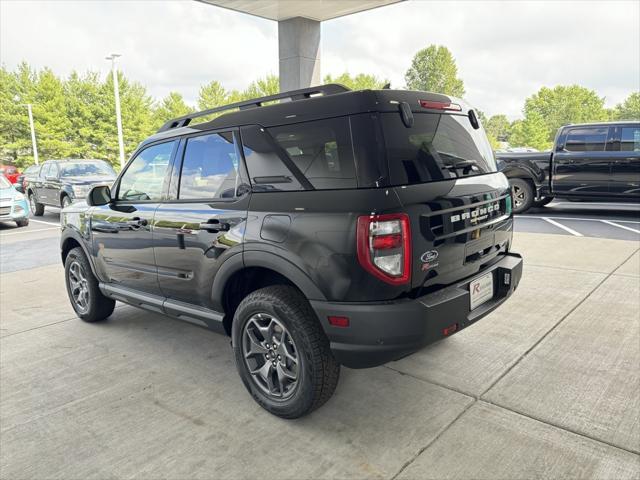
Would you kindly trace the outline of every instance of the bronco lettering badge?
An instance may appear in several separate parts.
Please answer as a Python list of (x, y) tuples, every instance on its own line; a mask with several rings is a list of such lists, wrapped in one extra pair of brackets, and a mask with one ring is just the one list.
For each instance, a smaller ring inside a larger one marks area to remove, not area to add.
[(480, 221), (486, 220), (492, 212), (500, 212), (500, 206), (499, 202), (495, 202), (495, 203), (485, 206), (477, 208), (461, 214), (452, 215), (450, 218), (451, 222), (454, 223), (463, 220), (470, 219), (474, 223)]

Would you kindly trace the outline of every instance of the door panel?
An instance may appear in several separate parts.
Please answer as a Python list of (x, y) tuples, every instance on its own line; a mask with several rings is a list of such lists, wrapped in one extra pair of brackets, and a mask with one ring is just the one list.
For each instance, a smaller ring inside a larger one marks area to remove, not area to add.
[(93, 208), (91, 226), (96, 263), (101, 272), (103, 278), (112, 283), (143, 292), (160, 295), (153, 246), (152, 225), (155, 212), (160, 202), (166, 194), (170, 177), (170, 165), (178, 143), (176, 140), (149, 146), (138, 153), (114, 185), (113, 200), (107, 205)]
[(568, 130), (567, 139), (561, 149), (553, 154), (553, 164), (552, 189), (555, 195), (580, 196), (602, 195), (606, 196), (608, 192), (612, 158), (611, 151), (605, 151), (605, 146), (608, 140), (608, 127), (581, 127)]
[(36, 198), (38, 202), (44, 204), (48, 203), (47, 198), (45, 186), (45, 178), (51, 170), (51, 163), (45, 163), (42, 168), (39, 174), (33, 181), (33, 189)]
[(103, 277), (109, 282), (144, 292), (155, 294), (160, 294), (157, 279), (151, 228), (154, 213), (158, 206), (158, 203), (127, 204), (115, 204), (97, 207), (93, 210), (91, 225), (96, 262), (101, 271)]
[(611, 179), (609, 190), (612, 195), (628, 198), (640, 198), (640, 125), (619, 126), (617, 132), (619, 148), (618, 151), (612, 152), (613, 157)]
[(244, 197), (237, 202), (185, 203), (173, 203), (163, 204), (156, 210), (153, 228), (154, 247), (158, 273), (158, 280), (162, 293), (168, 298), (220, 311), (221, 306), (211, 304), (211, 290), (213, 279), (223, 263), (232, 255), (241, 253), (248, 206), (249, 194)]
[(59, 197), (59, 192), (61, 183), (59, 178), (60, 172), (60, 168), (53, 162), (49, 171), (42, 181), (44, 182), (43, 186), (48, 204), (55, 206), (60, 206)]
[(222, 307), (211, 303), (211, 288), (214, 276), (227, 258), (241, 252), (249, 200), (249, 187), (240, 153), (233, 132), (217, 132), (189, 137), (183, 141), (178, 153), (170, 190), (173, 200), (163, 203), (155, 213), (153, 229), (155, 255), (158, 272), (158, 280), (162, 293), (170, 299), (219, 311)]

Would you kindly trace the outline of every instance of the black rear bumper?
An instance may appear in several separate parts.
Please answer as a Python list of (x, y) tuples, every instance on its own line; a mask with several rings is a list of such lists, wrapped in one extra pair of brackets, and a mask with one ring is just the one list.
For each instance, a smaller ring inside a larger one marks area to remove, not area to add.
[[(516, 290), (522, 274), (523, 262), (520, 254), (508, 253), (499, 261), (482, 272), (459, 283), (415, 299), (405, 299), (397, 301), (377, 303), (334, 303), (319, 301), (311, 302), (329, 339), (332, 352), (339, 363), (352, 368), (364, 368), (376, 366), (408, 355), (434, 342), (463, 329), (488, 314), (504, 302)], [(469, 283), (489, 273), (493, 275), (494, 297), (473, 310), (470, 309)], [(343, 316), (349, 318), (349, 327), (337, 327), (329, 324), (328, 316)]]

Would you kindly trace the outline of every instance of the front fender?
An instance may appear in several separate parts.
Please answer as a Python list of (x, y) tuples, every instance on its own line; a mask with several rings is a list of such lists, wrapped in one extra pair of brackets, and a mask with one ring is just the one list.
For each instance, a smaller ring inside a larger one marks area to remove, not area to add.
[(90, 243), (90, 233), (84, 234), (74, 225), (65, 225), (61, 233), (60, 248), (61, 246), (61, 259), (64, 266), (66, 255), (69, 249), (69, 242), (73, 241), (77, 242), (83, 250), (90, 264), (92, 272), (96, 278), (100, 279), (94, 264), (94, 259), (88, 247), (88, 243)]

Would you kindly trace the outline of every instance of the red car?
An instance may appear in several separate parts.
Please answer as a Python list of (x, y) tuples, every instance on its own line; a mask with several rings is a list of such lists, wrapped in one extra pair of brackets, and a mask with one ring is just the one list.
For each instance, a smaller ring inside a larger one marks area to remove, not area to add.
[(17, 183), (20, 173), (17, 167), (10, 165), (0, 165), (0, 174), (2, 174), (13, 184)]

